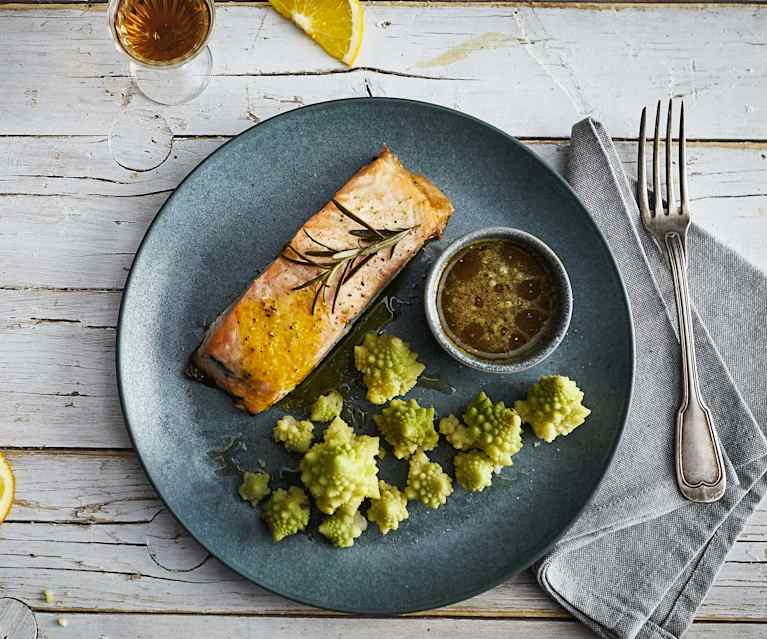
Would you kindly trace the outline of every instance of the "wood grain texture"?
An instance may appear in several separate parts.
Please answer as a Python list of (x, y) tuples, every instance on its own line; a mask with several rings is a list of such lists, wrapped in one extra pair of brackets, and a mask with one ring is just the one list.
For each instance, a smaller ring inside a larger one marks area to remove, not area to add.
[[(0, 581), (9, 595), (34, 604), (35, 609), (96, 610), (105, 611), (264, 614), (321, 613), (274, 596), (238, 577), (202, 550), (164, 509), (148, 484), (133, 452), (100, 452), (12, 451), (8, 454), (18, 479), (17, 501), (9, 520), (0, 529)], [(701, 610), (700, 619), (738, 619), (767, 620), (767, 600), (764, 596), (764, 583), (767, 578), (767, 502), (751, 519)], [(525, 572), (490, 592), (430, 614), (461, 616), (564, 616), (564, 612), (539, 590), (532, 574)], [(48, 606), (39, 596), (45, 587), (59, 594), (55, 603)], [(254, 511), (254, 526), (261, 526)]]
[[(161, 110), (174, 134), (227, 135), (237, 133), (256, 122), (296, 106), (334, 98), (372, 95), (406, 97), (439, 103), (476, 115), (514, 134), (532, 136), (568, 136), (572, 122), (589, 113), (601, 119), (614, 136), (635, 137), (640, 106), (670, 95), (687, 98), (690, 138), (767, 139), (765, 68), (757, 62), (767, 40), (767, 12), (757, 5), (694, 7), (670, 5), (650, 10), (643, 6), (523, 5), (369, 5), (367, 12), (367, 33), (359, 68), (348, 70), (333, 62), (315, 45), (265, 5), (220, 7), (212, 43), (216, 73), (208, 89), (193, 103)], [(4, 89), (0, 104), (0, 134), (106, 135), (121, 112), (150, 104), (133, 90), (125, 62), (108, 37), (103, 6), (84, 5), (75, 9), (3, 9), (0, 55), (4, 61)]]
[[(559, 0), (555, 2), (548, 0), (529, 0), (524, 4), (547, 6), (563, 6), (575, 8), (596, 7), (605, 10), (619, 9), (628, 6), (637, 6), (656, 7), (669, 4), (678, 5), (702, 5), (701, 0), (591, 0), (587, 2), (580, 0)], [(48, 7), (54, 5), (67, 6), (83, 4), (83, 0), (58, 0), (54, 3), (49, 0), (0, 0), (0, 8), (4, 5), (16, 5), (43, 6)], [(433, 2), (429, 0), (420, 0), (419, 4), (439, 4), (468, 5), (489, 4), (493, 5), (502, 4), (495, 0), (437, 0)], [(714, 0), (706, 3), (710, 5), (764, 5), (767, 0)], [(363, 5), (370, 6), (377, 4), (414, 4), (418, 0), (363, 0)], [(256, 2), (245, 2), (241, 0), (217, 0), (216, 5), (236, 4), (241, 5), (245, 4), (252, 5), (263, 4)], [(107, 4), (109, 0), (93, 0), (87, 4)], [(503, 4), (512, 4), (511, 1)]]
[[(478, 116), (518, 136), (534, 138), (534, 150), (560, 171), (568, 148), (560, 140), (580, 116), (590, 114), (604, 121), (613, 136), (635, 137), (639, 106), (670, 95), (686, 98), (691, 137), (718, 141), (693, 144), (690, 151), (695, 220), (760, 266), (767, 269), (767, 139), (765, 67), (758, 62), (767, 43), (767, 10), (757, 4), (692, 6), (607, 3), (370, 3), (367, 7), (367, 34), (360, 68), (346, 71), (263, 4), (219, 6), (214, 40), (215, 75), (207, 92), (189, 105), (158, 109), (135, 92), (107, 32), (103, 5), (0, 7), (0, 303), (0, 445), (21, 448), (8, 452), (20, 486), (11, 519), (0, 527), (0, 592), (26, 601), (37, 613), (41, 637), (126, 639), (177, 636), (207, 639), (302, 636), (365, 639), (383, 634), (392, 637), (586, 637), (592, 635), (543, 594), (529, 571), (474, 599), (418, 617), (392, 620), (355, 620), (300, 606), (250, 584), (212, 558), (169, 515), (149, 485), (134, 453), (120, 413), (114, 378), (114, 341), (120, 292), (140, 238), (167, 196), (186, 173), (230, 136), (270, 116), (301, 105), (334, 98), (372, 95), (416, 98), (454, 107)], [(693, 639), (762, 638), (767, 620), (767, 506), (765, 502), (749, 521), (699, 612), (699, 619), (722, 623), (696, 623), (687, 635)], [(113, 162), (107, 138), (114, 122), (145, 107), (164, 118), (175, 136), (167, 162), (147, 173), (125, 170)], [(630, 173), (635, 170), (635, 145), (626, 141), (617, 145)], [(55, 593), (52, 605), (40, 596), (46, 587)]]
[[(84, 451), (78, 452), (5, 451), (17, 478), (16, 497), (9, 521), (31, 523), (64, 523), (89, 524), (120, 523), (143, 523), (151, 521), (163, 507), (150, 485), (133, 452)], [(0, 530), (7, 530), (5, 524)]]
[[(3, 212), (3, 223), (0, 227), (0, 286), (116, 289), (121, 288), (139, 242), (151, 220), (172, 189), (203, 158), (228, 138), (201, 139), (177, 137), (168, 160), (155, 171), (140, 173), (125, 170), (112, 162), (105, 137), (28, 138), (11, 136), (1, 140), (11, 152), (0, 156), (0, 202)], [(767, 231), (767, 144), (693, 144), (690, 148), (690, 190), (695, 220), (758, 265), (767, 268), (767, 248), (762, 238)], [(563, 169), (567, 148), (561, 143), (538, 143), (532, 147), (559, 171)], [(617, 144), (629, 172), (635, 173), (635, 144), (627, 142)]]
[[(217, 561), (198, 550), (189, 562), (186, 558), (195, 544), (168, 517), (158, 524), (158, 519), (141, 524), (91, 525), (6, 523), (0, 530), (0, 577), (8, 596), (17, 597), (39, 610), (91, 610), (135, 612), (172, 612), (218, 614), (292, 614), (300, 612), (323, 616), (327, 613), (291, 602), (261, 589), (231, 572)], [(734, 563), (727, 563), (699, 613), (699, 619), (740, 619), (765, 620), (767, 613), (762, 589), (767, 570), (765, 562)], [(532, 574), (525, 572), (493, 590), (461, 603), (428, 613), (436, 616), (565, 617), (565, 613), (539, 589)], [(49, 604), (40, 597), (43, 588), (56, 593), (55, 601)], [(21, 540), (25, 545), (23, 552), (18, 552)], [(180, 545), (183, 549), (174, 551), (172, 545)], [(254, 525), (260, 525), (254, 512)]]
[[(85, 628), (98, 628), (107, 639), (166, 639), (171, 636), (182, 636), (192, 639), (292, 639), (305, 636), (315, 639), (411, 639), (415, 637), (432, 637), (440, 639), (462, 639), (480, 637), (484, 639), (588, 639), (596, 636), (583, 626), (570, 621), (552, 622), (528, 620), (476, 620), (469, 622), (450, 619), (371, 619), (360, 622), (350, 619), (219, 617), (202, 617), (99, 614), (67, 614), (63, 616), (70, 624), (63, 629), (57, 622), (58, 616), (48, 613), (37, 615), (41, 639), (72, 639), (73, 632), (83, 632)], [(686, 639), (720, 639), (724, 637), (743, 639), (760, 639), (764, 629), (752, 624), (714, 623), (699, 623), (692, 626), (687, 635)]]
[[(87, 524), (146, 523), (152, 521), (163, 508), (147, 480), (133, 451), (94, 450), (90, 451), (54, 450), (6, 450), (6, 454), (12, 465), (18, 481), (16, 499), (8, 521), (18, 523), (55, 523)], [(748, 522), (740, 537), (742, 543), (755, 544), (751, 551), (742, 550), (732, 561), (751, 561), (747, 556), (755, 553), (755, 561), (767, 561), (767, 556), (759, 556), (762, 548), (759, 544), (767, 544), (767, 501), (764, 501)]]

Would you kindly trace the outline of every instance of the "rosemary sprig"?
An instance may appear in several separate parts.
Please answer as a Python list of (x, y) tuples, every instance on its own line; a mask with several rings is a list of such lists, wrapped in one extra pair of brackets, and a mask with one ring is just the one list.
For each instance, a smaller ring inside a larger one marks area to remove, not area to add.
[(391, 247), (390, 260), (393, 255), (395, 247), (403, 237), (418, 226), (390, 229), (377, 229), (335, 200), (332, 201), (340, 212), (364, 228), (348, 230), (349, 235), (358, 239), (359, 246), (341, 249), (336, 249), (318, 240), (304, 229), (304, 233), (309, 240), (321, 248), (301, 252), (290, 244), (286, 245), (281, 254), (282, 258), (290, 262), (319, 269), (318, 273), (293, 289), (298, 290), (317, 285), (310, 312), (314, 314), (319, 298), (334, 285), (335, 289), (333, 293), (331, 311), (334, 312), (341, 288), (352, 277), (380, 251)]

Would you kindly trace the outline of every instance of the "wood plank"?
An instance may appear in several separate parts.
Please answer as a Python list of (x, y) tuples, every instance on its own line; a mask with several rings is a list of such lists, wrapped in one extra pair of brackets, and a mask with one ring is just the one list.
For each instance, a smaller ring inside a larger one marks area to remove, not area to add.
[[(198, 547), (164, 510), (145, 522), (101, 525), (26, 523), (7, 522), (0, 529), (0, 580), (5, 586), (4, 594), (21, 599), (39, 610), (99, 610), (103, 611), (253, 614), (293, 614), (297, 612), (326, 613), (293, 603), (266, 592), (234, 574)], [(699, 618), (767, 620), (767, 599), (764, 595), (767, 562), (727, 563), (703, 607)], [(564, 616), (564, 612), (541, 592), (531, 572), (524, 572), (498, 588), (461, 603), (430, 613), (442, 616), (489, 616), (520, 617)], [(55, 601), (49, 605), (40, 597), (44, 588), (55, 592)]]
[(211, 138), (195, 138), (175, 137), (168, 160), (153, 170), (142, 172), (126, 170), (113, 160), (109, 147), (108, 136), (61, 136), (41, 137), (13, 136), (2, 139), (3, 154), (0, 158), (0, 194), (38, 195), (43, 196), (76, 196), (83, 199), (110, 196), (129, 198), (151, 195), (163, 195), (173, 190), (184, 176), (192, 170), (198, 163), (222, 144), (232, 138), (227, 136)]
[[(69, 446), (120, 448), (132, 446), (119, 407), (114, 370), (114, 344), (120, 293), (111, 291), (2, 290), (0, 294), (0, 334), (16, 355), (4, 349), (5, 355), (0, 354), (0, 401), (4, 408), (0, 417), (0, 441), (8, 445), (63, 447)], [(38, 366), (20, 367), (13, 361), (23, 351), (39, 340), (41, 349), (39, 362), (44, 372), (40, 376), (35, 370)]]
[[(134, 452), (130, 451), (75, 451), (5, 450), (17, 477), (16, 501), (8, 521), (20, 523), (34, 522), (91, 524), (126, 523), (145, 523), (151, 521), (164, 508), (147, 481)], [(748, 522), (739, 539), (744, 544), (755, 544), (750, 550), (740, 550), (729, 559), (736, 561), (767, 561), (767, 499), (765, 499)]]
[[(373, 95), (407, 97), (449, 105), (482, 118), (520, 136), (568, 136), (572, 123), (589, 112), (601, 118), (615, 136), (636, 136), (639, 106), (670, 95), (688, 98), (690, 137), (726, 139), (765, 139), (767, 96), (762, 89), (767, 71), (753, 62), (767, 42), (767, 13), (757, 6), (710, 6), (664, 5), (660, 7), (579, 5), (436, 5), (418, 3), (370, 5), (367, 10), (368, 29), (359, 69), (345, 70), (266, 6), (220, 6), (212, 42), (216, 73), (207, 91), (191, 104), (160, 109), (175, 134), (235, 134), (257, 121), (296, 106), (333, 98)], [(0, 134), (106, 134), (121, 112), (150, 104), (133, 91), (123, 59), (104, 33), (104, 6), (81, 5), (71, 9), (3, 9), (4, 35), (0, 47), (7, 82), (0, 100)], [(499, 69), (509, 69), (506, 80), (498, 82)]]
[(82, 523), (149, 522), (162, 509), (162, 505), (149, 484), (133, 452), (74, 452), (6, 451), (17, 480), (16, 497), (9, 521), (20, 522), (67, 522)]
[[(42, 631), (39, 639), (77, 639), (79, 633), (98, 631), (110, 639), (164, 639), (171, 636), (212, 639), (251, 639), (267, 637), (271, 639), (294, 639), (301, 636), (307, 636), (313, 639), (376, 639), (383, 637), (390, 639), (407, 639), (430, 636), (442, 639), (462, 639), (481, 636), (485, 639), (506, 639), (510, 636), (520, 639), (587, 639), (596, 636), (579, 623), (557, 621), (428, 619), (412, 619), (408, 618), (359, 620), (330, 618), (237, 617), (161, 615), (63, 614), (68, 623), (65, 629), (58, 625), (58, 616), (50, 613), (38, 614), (37, 619)], [(686, 636), (694, 639), (709, 637), (692, 632)], [(741, 639), (752, 639), (758, 636), (747, 631)]]
[[(728, 555), (727, 560), (730, 562), (739, 562), (743, 563), (752, 562), (762, 563), (767, 562), (767, 539), (760, 541), (743, 541), (747, 535), (743, 534)], [(751, 519), (763, 519), (767, 510), (767, 500), (765, 500), (757, 516)], [(745, 532), (753, 536), (755, 531), (758, 527), (758, 520), (752, 524), (750, 521)]]
[[(94, 630), (111, 639), (165, 639), (170, 636), (183, 636), (192, 639), (250, 639), (265, 637), (272, 639), (292, 639), (303, 636), (319, 639), (377, 639), (384, 636), (388, 639), (407, 639), (430, 636), (442, 639), (464, 639), (468, 637), (481, 637), (485, 639), (506, 639), (511, 636), (517, 639), (586, 639), (596, 637), (584, 625), (569, 621), (515, 620), (408, 619), (404, 618), (366, 620), (267, 617), (152, 615), (86, 614), (79, 613), (62, 615), (68, 622), (65, 628), (58, 624), (59, 615), (44, 613), (37, 616), (41, 639), (72, 639), (89, 636)], [(763, 637), (764, 627), (754, 624), (720, 623), (695, 623), (685, 635), (687, 639), (720, 639), (724, 637), (737, 637), (741, 639), (758, 639)]]
[[(122, 168), (112, 162), (104, 137), (44, 138), (4, 138), (11, 151), (0, 160), (0, 200), (3, 206), (3, 224), (0, 228), (0, 287), (121, 288), (140, 238), (170, 190), (201, 160), (227, 138), (205, 139), (177, 138), (168, 161), (156, 170), (139, 174)], [(767, 231), (767, 191), (764, 178), (767, 171), (767, 144), (739, 144), (721, 145), (699, 144), (690, 146), (691, 191), (695, 220), (757, 264), (767, 269), (767, 246), (762, 239)], [(534, 142), (532, 148), (561, 172), (566, 156), (566, 147), (561, 144)], [(631, 174), (635, 170), (635, 144), (627, 142), (617, 144)]]
[[(205, 612), (264, 614), (283, 614), (297, 610), (297, 606), (266, 593), (232, 574), (198, 547), (163, 508), (154, 495), (132, 453), (11, 451), (9, 455), (18, 479), (17, 501), (9, 520), (0, 529), (0, 583), (9, 584), (8, 595), (34, 602), (45, 587), (66, 594), (52, 609)], [(764, 588), (767, 571), (767, 501), (754, 516), (733, 550), (701, 613), (706, 618), (767, 619), (767, 599)], [(524, 573), (498, 588), (440, 612), (451, 615), (487, 616), (491, 615), (524, 616), (562, 615), (561, 611), (540, 592), (531, 573)]]
[[(550, 6), (565, 6), (575, 8), (598, 8), (604, 10), (615, 10), (627, 6), (643, 6), (648, 5), (652, 7), (667, 4), (683, 5), (687, 4), (696, 5), (704, 4), (699, 0), (591, 0), (587, 1), (579, 0), (558, 0), (554, 3), (550, 0), (530, 0), (524, 4)], [(48, 0), (1, 0), (0, 5), (23, 5), (43, 7), (81, 5), (83, 0), (59, 0), (55, 2)], [(706, 3), (713, 5), (757, 5), (764, 4), (767, 0), (714, 0)], [(500, 4), (497, 0), (439, 0), (440, 5), (450, 3), (455, 5)], [(394, 3), (411, 4), (416, 0), (363, 0), (363, 4), (367, 6), (385, 2), (389, 4)], [(244, 4), (243, 0), (217, 0), (216, 5), (236, 4), (240, 5)], [(88, 4), (107, 4), (109, 0), (93, 0)], [(256, 4), (256, 2), (248, 2), (248, 4)]]
[[(5, 523), (0, 529), (0, 583), (4, 583), (4, 594), (33, 604), (39, 610), (94, 610), (144, 612), (155, 611), (264, 614), (287, 614), (299, 611), (327, 614), (269, 593), (234, 574), (214, 559), (196, 553), (191, 566), (177, 567), (184, 554), (172, 548), (180, 543), (187, 547), (195, 545), (170, 517), (164, 516), (142, 524), (99, 525), (35, 524)], [(541, 592), (530, 573), (523, 573), (495, 590), (447, 609), (444, 614), (481, 616), (492, 610), (503, 616), (564, 616), (564, 612)], [(45, 588), (57, 594), (55, 603), (47, 604), (40, 596)], [(19, 554), (19, 543), (24, 540), (24, 551)], [(157, 551), (157, 539), (166, 544)]]

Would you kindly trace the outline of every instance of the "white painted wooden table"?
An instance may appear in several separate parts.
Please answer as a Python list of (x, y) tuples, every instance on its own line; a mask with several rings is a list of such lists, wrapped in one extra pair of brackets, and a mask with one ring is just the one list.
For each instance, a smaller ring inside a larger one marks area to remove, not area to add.
[[(669, 95), (684, 97), (689, 113), (691, 184), (696, 220), (765, 269), (767, 265), (767, 8), (756, 5), (481, 4), (368, 3), (365, 45), (358, 69), (341, 69), (263, 4), (219, 4), (214, 38), (215, 76), (205, 94), (190, 104), (169, 108), (154, 107), (132, 89), (126, 66), (109, 39), (103, 5), (6, 5), (0, 8), (0, 447), (8, 452), (18, 478), (17, 500), (9, 520), (0, 527), (0, 596), (19, 598), (35, 611), (41, 638), (132, 638), (379, 637), (584, 637), (590, 635), (541, 592), (529, 572), (473, 599), (422, 615), (394, 620), (358, 620), (300, 606), (251, 585), (209, 557), (177, 527), (147, 483), (130, 444), (119, 409), (114, 372), (115, 325), (121, 290), (139, 240), (167, 195), (196, 163), (234, 134), (272, 115), (308, 103), (344, 96), (400, 96), (432, 101), (472, 113), (527, 141), (545, 159), (561, 169), (571, 124), (587, 113), (600, 118), (620, 141), (619, 149), (632, 173), (639, 108)], [(690, 637), (767, 637), (767, 505), (763, 505), (743, 532), (700, 611)], [(167, 124), (142, 150), (168, 158), (156, 170), (130, 172), (113, 161), (107, 139), (114, 122), (143, 109)], [(53, 604), (42, 599), (43, 588), (54, 592)]]

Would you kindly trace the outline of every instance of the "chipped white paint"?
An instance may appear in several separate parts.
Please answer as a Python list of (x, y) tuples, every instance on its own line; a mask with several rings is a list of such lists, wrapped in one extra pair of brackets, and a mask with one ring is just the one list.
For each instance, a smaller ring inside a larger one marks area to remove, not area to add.
[[(165, 639), (171, 636), (178, 636), (209, 639), (294, 639), (298, 637), (310, 637), (314, 639), (411, 639), (415, 637), (432, 637), (440, 639), (461, 639), (479, 637), (483, 639), (594, 639), (594, 635), (583, 626), (572, 622), (555, 622), (520, 620), (477, 620), (469, 622), (444, 619), (370, 619), (361, 623), (351, 619), (216, 617), (199, 618), (175, 615), (152, 616), (148, 615), (133, 616), (78, 614), (68, 616), (73, 623), (91, 628), (97, 626), (103, 633), (102, 639)], [(718, 639), (730, 637), (741, 639), (763, 639), (763, 629), (756, 625), (703, 623), (693, 626), (685, 639)], [(40, 614), (39, 619), (44, 633), (40, 639), (72, 639), (72, 634), (55, 627), (55, 618), (48, 614)], [(478, 634), (467, 634), (468, 630)]]
[[(80, 138), (6, 138), (1, 142), (8, 153), (0, 156), (0, 200), (4, 218), (0, 230), (0, 285), (18, 287), (121, 288), (141, 237), (156, 213), (175, 185), (203, 158), (227, 138), (203, 139), (175, 138), (169, 159), (155, 171), (139, 173), (125, 170), (112, 162), (105, 136), (91, 136)], [(696, 221), (758, 265), (767, 270), (767, 181), (767, 145), (703, 145), (690, 145), (691, 180), (690, 189)], [(532, 147), (559, 170), (563, 170), (566, 148), (559, 145), (536, 143)], [(635, 144), (621, 143), (617, 146), (631, 174), (635, 172)], [(30, 261), (30, 250), (35, 252), (37, 258)]]
[[(567, 136), (574, 119), (593, 112), (615, 136), (635, 136), (639, 107), (672, 94), (687, 98), (691, 137), (767, 139), (765, 67), (757, 63), (767, 40), (767, 10), (754, 6), (732, 7), (608, 7), (509, 5), (438, 6), (394, 4), (368, 6), (367, 31), (359, 69), (345, 70), (267, 6), (219, 6), (212, 43), (216, 74), (207, 90), (193, 103), (162, 109), (174, 134), (230, 135), (272, 115), (301, 104), (342, 97), (373, 95), (407, 97), (435, 102), (467, 111), (520, 136)], [(103, 7), (76, 9), (4, 11), (0, 55), (5, 80), (0, 105), (0, 134), (106, 134), (121, 111), (150, 104), (132, 89), (126, 62), (109, 39)], [(450, 64), (424, 68), (420, 66), (462, 48), (464, 54)], [(493, 47), (466, 46), (492, 33)]]
[(573, 121), (594, 114), (594, 110), (588, 103), (571, 63), (567, 59), (572, 55), (570, 50), (565, 48), (558, 50), (550, 45), (552, 39), (532, 5), (528, 12), (518, 11), (513, 12), (513, 17), (519, 30), (520, 42), (532, 60), (551, 80), (574, 109)]
[[(767, 7), (650, 7), (404, 4), (367, 6), (367, 32), (360, 69), (345, 71), (266, 6), (219, 6), (213, 43), (216, 72), (206, 93), (190, 104), (166, 108), (150, 104), (132, 88), (125, 63), (109, 40), (103, 7), (0, 9), (0, 235), (0, 447), (67, 447), (75, 450), (16, 450), (8, 454), (18, 477), (18, 495), (10, 520), (0, 527), (0, 590), (36, 609), (40, 638), (229, 637), (392, 637), (576, 637), (591, 636), (580, 624), (550, 619), (565, 616), (526, 573), (474, 599), (430, 613), (436, 617), (383, 620), (334, 619), (261, 590), (223, 567), (185, 533), (157, 499), (132, 452), (130, 444), (120, 412), (114, 377), (114, 336), (120, 291), (140, 238), (163, 201), (188, 171), (232, 135), (276, 113), (321, 100), (364, 95), (413, 97), (465, 110), (522, 137), (566, 137), (574, 120), (590, 112), (604, 121), (614, 136), (635, 137), (638, 106), (672, 94), (686, 97), (692, 138), (767, 139), (765, 68), (755, 62), (767, 41)], [(691, 190), (696, 221), (767, 269), (767, 143), (698, 143), (690, 146)], [(748, 523), (699, 613), (700, 619), (767, 621), (767, 502)], [(122, 138), (133, 154), (119, 166), (112, 159), (107, 138), (114, 122), (145, 108), (167, 120), (153, 147), (140, 141), (153, 127), (139, 129)], [(691, 639), (754, 638), (764, 635), (764, 624), (698, 623), (689, 632)], [(533, 148), (560, 171), (567, 155), (564, 143), (534, 143)], [(630, 173), (635, 169), (635, 145), (621, 142), (617, 147)], [(52, 604), (42, 598), (44, 588), (56, 593)], [(513, 617), (546, 617), (545, 622)]]
[[(0, 528), (0, 583), (9, 584), (7, 593), (46, 609), (90, 609), (138, 611), (200, 611), (201, 600), (205, 611), (250, 614), (283, 614), (300, 608), (265, 592), (233, 574), (203, 552), (177, 525), (154, 497), (133, 454), (18, 452), (9, 454), (19, 480), (18, 500), (9, 521)], [(764, 580), (767, 575), (767, 504), (763, 504), (749, 523), (703, 607), (700, 618), (734, 618), (767, 619), (767, 600), (764, 596)], [(527, 616), (562, 614), (538, 589), (531, 574), (525, 573), (492, 591), (444, 610), (440, 614)], [(52, 606), (38, 600), (45, 587), (57, 594)], [(24, 579), (13, 578), (23, 569)], [(23, 554), (15, 551), (24, 542)], [(254, 513), (254, 525), (259, 525)]]
[[(147, 521), (84, 526), (80, 523), (38, 523), (33, 526), (12, 521), (0, 527), (0, 579), (9, 595), (30, 603), (35, 609), (53, 612), (74, 609), (137, 612), (196, 612), (238, 614), (322, 613), (266, 592), (234, 574), (213, 558), (207, 559), (191, 540), (182, 536), (176, 542), (177, 527), (171, 518), (161, 511)], [(703, 606), (700, 618), (744, 619), (767, 620), (767, 602), (762, 595), (767, 566), (763, 561), (742, 563), (744, 542), (737, 545)], [(430, 613), (442, 616), (563, 616), (564, 612), (539, 590), (531, 573), (526, 572), (493, 590), (461, 603)], [(159, 557), (153, 539), (159, 536), (166, 540), (165, 554)], [(191, 565), (182, 558), (192, 552), (202, 559)], [(42, 595), (44, 588), (54, 592), (54, 602), (46, 602)], [(17, 549), (22, 541), (26, 552), (19, 554)], [(765, 548), (764, 541), (747, 544)], [(254, 526), (261, 525), (254, 512)], [(23, 571), (24, 579), (16, 578)]]

